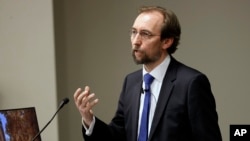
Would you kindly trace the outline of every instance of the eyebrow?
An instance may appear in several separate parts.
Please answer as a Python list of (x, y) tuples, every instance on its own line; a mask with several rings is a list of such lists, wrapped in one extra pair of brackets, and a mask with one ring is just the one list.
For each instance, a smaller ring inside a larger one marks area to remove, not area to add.
[[(151, 34), (153, 33), (151, 31), (146, 29), (139, 30), (141, 33), (141, 31), (150, 33)], [(132, 27), (131, 30), (138, 30), (136, 28)]]

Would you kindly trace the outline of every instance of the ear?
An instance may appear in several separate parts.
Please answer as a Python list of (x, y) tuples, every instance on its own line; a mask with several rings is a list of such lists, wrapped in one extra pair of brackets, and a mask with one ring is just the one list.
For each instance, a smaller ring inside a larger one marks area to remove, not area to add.
[(173, 44), (174, 38), (168, 38), (164, 39), (162, 43), (163, 43), (163, 44), (162, 48), (165, 49), (167, 49)]

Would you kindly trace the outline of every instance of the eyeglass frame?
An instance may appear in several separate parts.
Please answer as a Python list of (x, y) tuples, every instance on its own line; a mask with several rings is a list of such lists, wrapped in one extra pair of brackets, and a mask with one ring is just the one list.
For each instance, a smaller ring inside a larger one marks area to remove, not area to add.
[(155, 35), (150, 32), (151, 31), (143, 30), (139, 31), (139, 32), (135, 29), (131, 29), (130, 34), (130, 36), (133, 40), (137, 35), (138, 33), (139, 35), (139, 37), (143, 40), (147, 40), (154, 36), (162, 36), (160, 35)]

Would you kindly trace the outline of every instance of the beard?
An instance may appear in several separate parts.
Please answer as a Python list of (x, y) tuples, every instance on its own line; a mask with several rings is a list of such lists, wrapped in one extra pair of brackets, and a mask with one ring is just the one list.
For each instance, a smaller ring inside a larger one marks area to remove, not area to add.
[[(148, 55), (145, 51), (138, 49), (133, 49), (132, 52), (133, 59), (136, 64), (148, 64), (156, 62), (161, 56), (161, 51), (159, 50), (152, 55), (153, 56)], [(136, 52), (139, 52), (141, 54), (140, 57), (138, 57), (136, 56)]]

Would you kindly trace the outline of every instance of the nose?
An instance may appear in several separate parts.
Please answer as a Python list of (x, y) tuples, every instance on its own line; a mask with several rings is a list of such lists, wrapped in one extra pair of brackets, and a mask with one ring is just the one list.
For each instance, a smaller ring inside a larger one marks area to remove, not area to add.
[(137, 34), (133, 37), (131, 37), (131, 41), (132, 45), (140, 45), (142, 42), (140, 34)]

